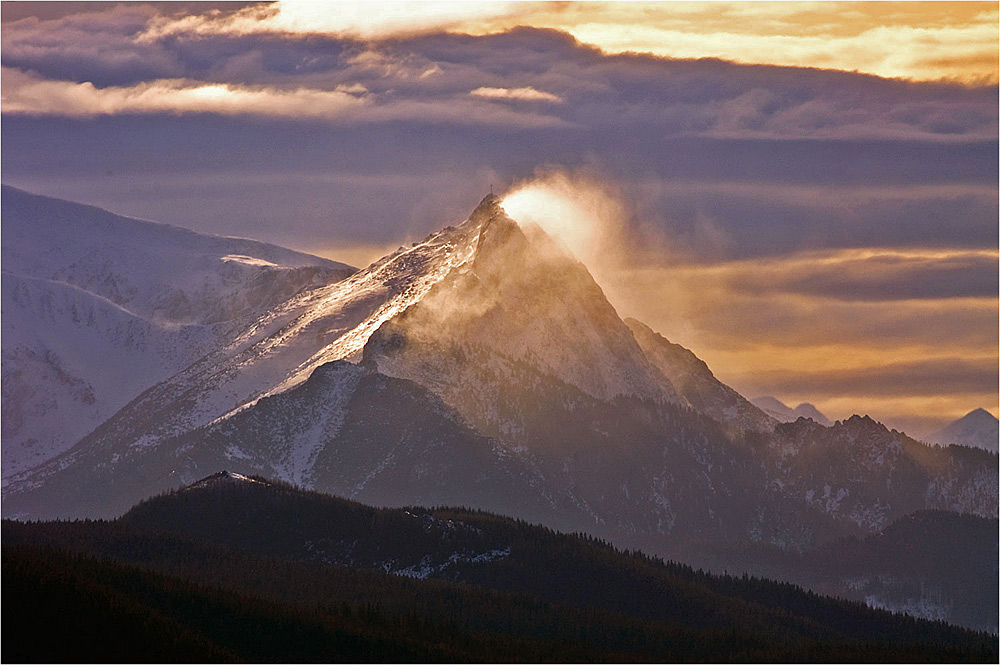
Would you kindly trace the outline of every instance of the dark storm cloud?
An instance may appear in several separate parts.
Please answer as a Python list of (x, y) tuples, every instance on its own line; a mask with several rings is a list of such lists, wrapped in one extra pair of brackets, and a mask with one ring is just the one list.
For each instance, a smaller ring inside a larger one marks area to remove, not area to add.
[(73, 81), (90, 81), (100, 86), (128, 84), (150, 79), (180, 76), (180, 70), (169, 54), (160, 48), (147, 48), (135, 43), (135, 38), (146, 29), (149, 21), (156, 13), (151, 6), (140, 5), (128, 7), (113, 6), (102, 12), (75, 13), (48, 20), (31, 17), (5, 23), (0, 40), (0, 61), (4, 66), (36, 72), (44, 78)]
[[(672, 250), (697, 260), (777, 255), (817, 248), (878, 246), (997, 247), (996, 144), (955, 145), (918, 143), (780, 142), (677, 139), (615, 141), (576, 129), (533, 129), (419, 126), (400, 121), (361, 129), (332, 127), (325, 123), (160, 115), (81, 119), (4, 117), (2, 151), (3, 177), (14, 185), (182, 225), (198, 224), (207, 231), (246, 235), (268, 228), (269, 239), (302, 247), (377, 231), (379, 243), (425, 234), (441, 226), (441, 215), (413, 213), (440, 205), (442, 213), (468, 213), (491, 183), (501, 189), (530, 174), (541, 163), (573, 168), (589, 167), (618, 182), (635, 212), (631, 223)], [(236, 212), (247, 198), (272, 198), (275, 204), (256, 208), (250, 218)], [(893, 197), (873, 199), (842, 191), (846, 187), (864, 190), (869, 186), (892, 191)], [(425, 177), (439, 184), (425, 188), (400, 186), (399, 175)], [(201, 188), (219, 187), (196, 204), (190, 197), (192, 176)], [(965, 184), (956, 194), (925, 191), (937, 182)], [(362, 184), (348, 178), (336, 186), (328, 184), (350, 174), (373, 176)], [(314, 225), (317, 210), (325, 210), (326, 224)], [(257, 220), (252, 227), (240, 227), (249, 218)]]
[[(6, 0), (0, 3), (0, 20), (4, 23), (14, 22), (27, 18), (35, 18), (41, 20), (53, 20), (72, 15), (91, 13), (103, 13), (126, 4), (122, 2), (95, 0), (60, 0), (48, 1)], [(230, 13), (251, 5), (262, 4), (258, 2), (242, 2), (235, 0), (224, 0), (217, 2), (201, 0), (171, 0), (162, 2), (142, 2), (143, 5), (154, 7), (161, 14), (175, 16), (192, 13), (200, 13), (211, 11)]]

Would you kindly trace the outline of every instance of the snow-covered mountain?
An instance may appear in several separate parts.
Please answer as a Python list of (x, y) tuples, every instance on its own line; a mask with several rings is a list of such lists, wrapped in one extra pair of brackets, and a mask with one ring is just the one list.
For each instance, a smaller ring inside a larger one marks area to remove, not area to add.
[(951, 445), (958, 445), (984, 449), (993, 452), (998, 452), (998, 440), (1000, 440), (1000, 431), (998, 419), (984, 409), (978, 408), (951, 423), (940, 430), (923, 438), (929, 443), (946, 446)]
[[(84, 454), (94, 459), (116, 459), (116, 468), (129, 469), (162, 440), (195, 430), (250, 406), (263, 397), (286, 391), (304, 382), (319, 365), (336, 360), (359, 357), (362, 347), (374, 330), (427, 293), (431, 286), (472, 255), (476, 238), (474, 222), (458, 227), (450, 227), (341, 280), (337, 274), (324, 285), (302, 291), (262, 314), (243, 320), (229, 337), (203, 357), (140, 395), (69, 452), (69, 458), (39, 470), (32, 476), (46, 475)], [(164, 478), (162, 482), (178, 482), (176, 478)]]
[(801, 417), (810, 419), (828, 428), (833, 422), (813, 405), (809, 403), (802, 403), (793, 409), (773, 396), (760, 396), (749, 400), (752, 404), (774, 419), (780, 422), (793, 422)]
[[(96, 414), (73, 448), (38, 467), (12, 475), (4, 490), (4, 514), (28, 517), (75, 517), (116, 515), (151, 494), (192, 482), (221, 468), (271, 477), (381, 505), (454, 504), (493, 510), (563, 529), (587, 531), (626, 545), (695, 560), (708, 542), (738, 548), (749, 542), (799, 551), (842, 536), (873, 533), (914, 510), (933, 508), (997, 517), (997, 458), (982, 451), (926, 446), (863, 417), (828, 426), (804, 419), (781, 425), (720, 381), (698, 357), (636, 321), (622, 321), (586, 269), (539, 229), (510, 219), (497, 198), (489, 196), (464, 220), (348, 276), (315, 272), (279, 303), (231, 320), (216, 321), (199, 309), (147, 308), (108, 286), (101, 294), (64, 284), (57, 300), (47, 294), (56, 277), (22, 276), (10, 281), (11, 307), (38, 329), (51, 327), (52, 339), (33, 331), (22, 339), (39, 339), (60, 358), (71, 357), (117, 358), (151, 380), (144, 391), (105, 419)], [(86, 403), (86, 388), (23, 352), (16, 366), (30, 368), (8, 380), (5, 330), (4, 422), (21, 395), (62, 385), (62, 403)], [(77, 322), (80, 344), (64, 351), (61, 328), (44, 317)], [(275, 271), (243, 258), (240, 267)], [(188, 296), (186, 302), (208, 303), (212, 298)], [(284, 274), (320, 269), (287, 267)], [(97, 289), (102, 280), (77, 280)]]
[[(381, 327), (366, 347), (363, 361), (373, 370), (426, 385), (483, 431), (495, 434), (523, 429), (524, 406), (500, 399), (500, 393), (516, 373), (539, 381), (550, 378), (597, 400), (631, 397), (657, 402), (686, 403), (667, 378), (649, 360), (585, 267), (567, 254), (536, 226), (521, 227), (504, 213), (497, 197), (487, 197), (470, 217), (481, 225), (473, 259), (456, 268), (420, 301)], [(523, 380), (513, 384), (530, 391)], [(547, 399), (544, 392), (531, 400)]]
[[(514, 240), (491, 247), (490, 221), (515, 224), (503, 215), (495, 198), (488, 198), (463, 224), (446, 229), (409, 248), (402, 249), (345, 280), (301, 294), (251, 324), (229, 344), (209, 354), (185, 370), (143, 394), (57, 462), (18, 479), (8, 496), (8, 503), (25, 488), (64, 486), (75, 495), (73, 511), (108, 510), (107, 498), (83, 497), (95, 487), (78, 481), (41, 482), (53, 474), (66, 479), (78, 469), (146, 470), (134, 492), (148, 492), (150, 476), (157, 476), (152, 489), (194, 479), (203, 471), (194, 461), (208, 454), (205, 444), (194, 445), (183, 435), (192, 432), (206, 440), (231, 429), (229, 422), (243, 422), (241, 412), (259, 405), (258, 413), (278, 401), (309, 395), (311, 386), (293, 392), (321, 365), (343, 359), (358, 359), (373, 331), (412, 307), (416, 317), (398, 317), (408, 322), (420, 320), (423, 302), (440, 303), (440, 294), (469, 278), (478, 279), (471, 267), (500, 290), (525, 287), (517, 270), (502, 271), (495, 254), (517, 249), (528, 252), (527, 239), (516, 227), (506, 229)], [(668, 380), (650, 363), (584, 268), (561, 254), (547, 258), (540, 252), (531, 259), (554, 261), (558, 264), (538, 263), (536, 276), (544, 277), (571, 269), (559, 286), (576, 286), (578, 294), (564, 294), (565, 315), (543, 309), (561, 294), (551, 291), (548, 302), (535, 302), (537, 343), (524, 354), (514, 356), (520, 344), (532, 341), (528, 330), (521, 330), (519, 341), (512, 339), (518, 325), (531, 325), (522, 317), (515, 326), (480, 331), (482, 344), (509, 344), (496, 358), (530, 373), (533, 379), (560, 385), (585, 403), (603, 403), (595, 396), (638, 396), (659, 404), (678, 399)], [(269, 473), (307, 485), (350, 494), (366, 475), (376, 475), (377, 464), (403, 463), (398, 449), (386, 460), (372, 460), (372, 466), (357, 478), (340, 473), (334, 486), (317, 470), (332, 439), (336, 441), (339, 416), (330, 415), (330, 422), (283, 432), (280, 446), (276, 438), (243, 436), (239, 446), (226, 445), (220, 454), (270, 469)], [(468, 438), (482, 437), (467, 427), (468, 419), (448, 405), (426, 405), (415, 413), (425, 437), (439, 438), (440, 424), (425, 422), (427, 414), (441, 412), (464, 427)], [(320, 400), (325, 413), (339, 412), (336, 405), (354, 404), (350, 391), (362, 381), (356, 374)], [(517, 462), (525, 470), (517, 492), (536, 483), (530, 459)], [(403, 422), (380, 440), (387, 443), (408, 438), (409, 423)], [(438, 330), (443, 339), (468, 332), (453, 319)], [(507, 307), (493, 313), (494, 326), (515, 314)], [(575, 333), (590, 326), (589, 346), (584, 346)], [(151, 460), (163, 451), (166, 457), (156, 475)], [(598, 369), (589, 365), (590, 354), (607, 358)], [(292, 407), (284, 416), (306, 423)], [(378, 352), (369, 351), (366, 366), (372, 367)], [(550, 241), (540, 237), (542, 250), (551, 252)], [(53, 490), (52, 500), (64, 501), (62, 491)], [(495, 332), (509, 332), (511, 340), (501, 340)], [(458, 386), (466, 377), (456, 375), (450, 383)], [(129, 484), (120, 478), (114, 484), (120, 490)], [(137, 497), (128, 495), (120, 505), (125, 507)], [(466, 306), (472, 293), (455, 302)], [(471, 469), (457, 469), (456, 474), (473, 474)], [(509, 451), (499, 451), (494, 456), (511, 456)], [(535, 417), (545, 417), (536, 404)], [(328, 371), (330, 376), (352, 370)], [(444, 390), (437, 399), (449, 400)]]
[(2, 280), (2, 366), (3, 467), (5, 476), (34, 466), (64, 451), (149, 386), (171, 375), (218, 344), (220, 334), (210, 325), (165, 326), (136, 315), (102, 297), (68, 284), (4, 273)]
[(162, 224), (121, 217), (97, 208), (30, 194), (4, 185), (2, 189), (2, 327), (3, 473), (5, 479), (62, 453), (149, 387), (173, 375), (229, 339), (250, 322), (303, 289), (341, 279), (354, 271), (348, 266), (251, 240), (210, 236)]

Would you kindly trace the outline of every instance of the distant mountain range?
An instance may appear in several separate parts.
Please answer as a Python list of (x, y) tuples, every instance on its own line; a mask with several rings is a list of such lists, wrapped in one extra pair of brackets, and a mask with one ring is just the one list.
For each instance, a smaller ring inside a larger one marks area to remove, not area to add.
[[(942, 446), (957, 445), (997, 452), (1000, 441), (1000, 423), (996, 417), (984, 409), (978, 408), (949, 424), (940, 430), (921, 438), (925, 442)], [(786, 423), (796, 421), (799, 417), (807, 418), (827, 427), (833, 423), (811, 403), (800, 403), (794, 410), (772, 396), (762, 396), (751, 399), (751, 403), (776, 421)]]
[(982, 449), (996, 453), (1000, 439), (1000, 431), (998, 419), (986, 410), (980, 408), (972, 411), (961, 418), (954, 421), (940, 430), (925, 437), (924, 440), (930, 443), (946, 446), (951, 445), (959, 445)]
[(822, 425), (829, 427), (833, 423), (814, 406), (808, 403), (802, 403), (793, 409), (783, 403), (773, 396), (759, 396), (750, 400), (754, 405), (779, 422), (793, 422), (801, 417), (810, 419)]
[[(496, 196), (487, 196), (467, 218), (360, 270), (251, 241), (202, 236), (4, 187), (4, 273), (3, 359), (4, 461), (13, 460), (3, 487), (3, 515), (23, 519), (117, 517), (150, 495), (178, 489), (223, 467), (386, 507), (456, 505), (496, 512), (563, 530), (588, 533), (628, 547), (720, 570), (746, 569), (746, 547), (796, 556), (848, 537), (873, 537), (908, 515), (930, 510), (997, 518), (997, 457), (979, 449), (928, 446), (860, 415), (831, 424), (813, 409), (809, 420), (772, 415), (720, 382), (698, 356), (637, 321), (620, 318), (586, 268), (537, 227), (510, 219)], [(938, 618), (938, 605), (925, 598), (911, 606)], [(791, 563), (773, 575), (796, 573)]]
[[(688, 567), (621, 551), (585, 535), (568, 535), (483, 512), (446, 508), (378, 509), (261, 478), (221, 471), (179, 490), (142, 502), (115, 521), (2, 523), (5, 594), (32, 599), (4, 617), (4, 660), (132, 660), (366, 661), (630, 661), (799, 662), (821, 658), (844, 662), (996, 660), (996, 637), (867, 608), (861, 603), (821, 597), (793, 586), (752, 577), (713, 576)], [(979, 573), (978, 588), (961, 601), (987, 604), (996, 615), (996, 540), (982, 539), (980, 531), (996, 532), (996, 522), (954, 517), (947, 526), (931, 513), (889, 530), (877, 545), (847, 540), (831, 549), (838, 575), (870, 567), (913, 544), (914, 525), (921, 540), (947, 531), (974, 543), (964, 581)], [(907, 573), (905, 566), (888, 567), (903, 594), (949, 572), (929, 559)], [(59, 640), (24, 639), (53, 617), (58, 617)], [(859, 589), (869, 594), (871, 584), (862, 576)]]

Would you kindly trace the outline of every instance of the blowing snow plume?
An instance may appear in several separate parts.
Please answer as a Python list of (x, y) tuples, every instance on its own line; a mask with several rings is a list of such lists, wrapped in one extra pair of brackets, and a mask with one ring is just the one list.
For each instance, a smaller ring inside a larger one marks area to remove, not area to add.
[[(380, 328), (365, 349), (365, 359), (383, 373), (414, 380), (441, 375), (449, 378), (440, 382), (444, 392), (460, 386), (452, 405), (470, 398), (469, 384), (489, 386), (497, 382), (480, 377), (458, 382), (452, 380), (459, 367), (478, 373), (489, 367), (530, 365), (542, 375), (555, 377), (593, 397), (608, 399), (618, 395), (633, 395), (666, 402), (676, 398), (671, 385), (661, 385), (662, 379), (651, 366), (585, 266), (566, 251), (538, 223), (510, 218), (496, 196), (485, 198), (469, 219), (479, 227), (475, 254), (436, 285), (420, 301)], [(496, 410), (495, 397), (484, 392), (474, 409), (478, 417), (465, 410), (472, 421), (490, 422), (486, 412)], [(457, 363), (446, 370), (440, 364)]]
[(697, 279), (679, 289), (673, 271), (663, 264), (681, 256), (674, 251), (675, 241), (645, 224), (638, 224), (624, 192), (610, 180), (585, 172), (553, 168), (537, 172), (535, 176), (514, 185), (501, 203), (509, 215), (523, 225), (537, 225), (585, 265), (620, 315), (639, 319), (687, 346), (697, 346), (698, 334), (687, 316), (693, 305), (705, 302)]
[(530, 180), (515, 185), (502, 201), (503, 209), (518, 223), (533, 223), (560, 242), (593, 273), (600, 274), (621, 265), (627, 252), (622, 231), (626, 218), (626, 213), (618, 195), (607, 185), (590, 176), (573, 174), (557, 170), (542, 173)]

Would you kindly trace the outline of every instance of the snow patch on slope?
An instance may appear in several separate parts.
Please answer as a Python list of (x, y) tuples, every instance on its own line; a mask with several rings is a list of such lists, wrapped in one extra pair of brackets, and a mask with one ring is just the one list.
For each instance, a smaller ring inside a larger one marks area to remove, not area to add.
[(511, 553), (511, 547), (507, 547), (476, 553), (457, 552), (450, 554), (448, 558), (440, 562), (435, 562), (433, 557), (429, 555), (423, 557), (419, 563), (410, 565), (403, 568), (394, 568), (395, 562), (391, 561), (385, 562), (384, 567), (386, 571), (399, 576), (417, 579), (426, 579), (430, 577), (440, 577), (449, 568), (459, 564), (483, 564), (507, 558)]

